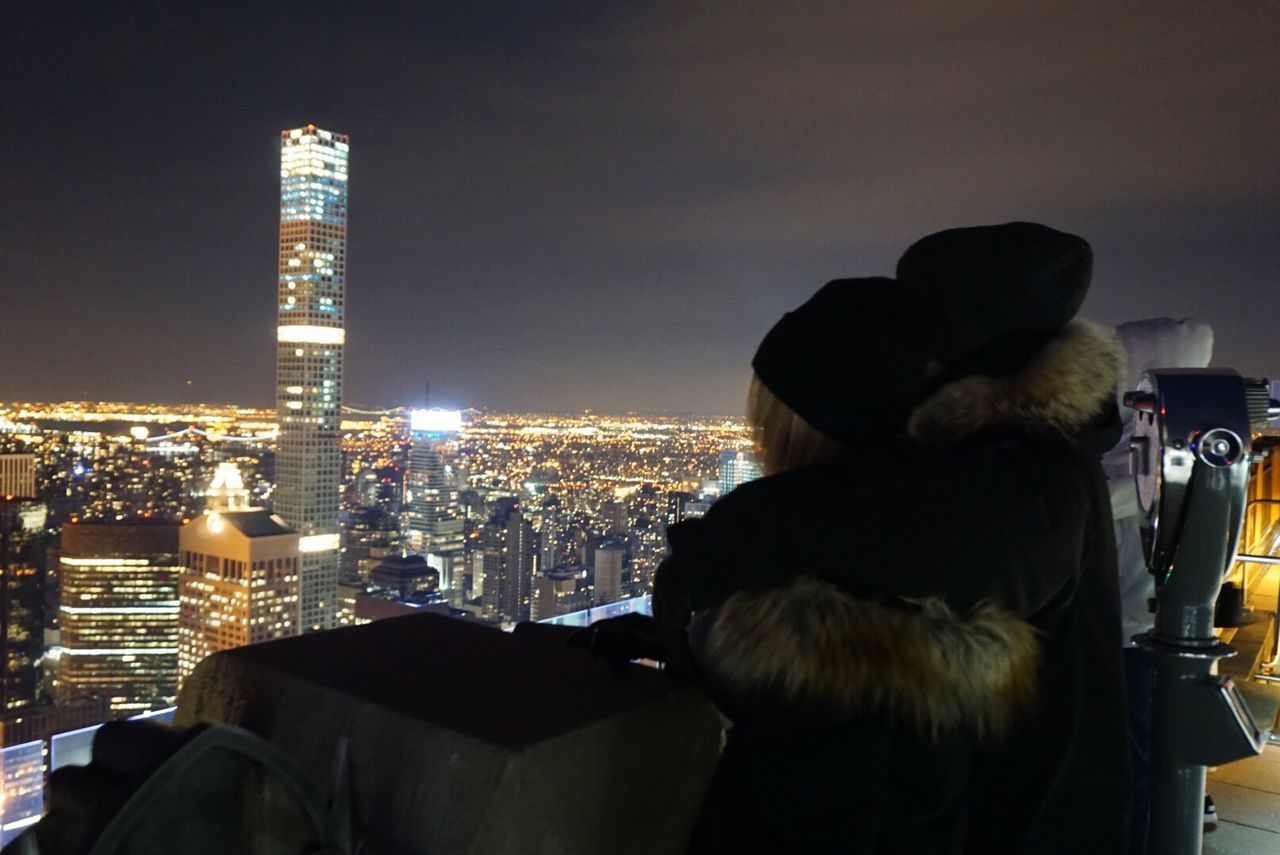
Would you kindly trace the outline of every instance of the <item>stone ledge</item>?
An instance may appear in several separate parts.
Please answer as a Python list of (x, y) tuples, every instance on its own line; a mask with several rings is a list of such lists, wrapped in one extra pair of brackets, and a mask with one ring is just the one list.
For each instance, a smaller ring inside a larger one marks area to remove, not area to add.
[(210, 721), (241, 726), (267, 739), (291, 755), (305, 773), (319, 782), (330, 778), (337, 741), (347, 738), (357, 822), (368, 831), (375, 851), (403, 853), (681, 853), (717, 759), (720, 724), (713, 708), (698, 691), (640, 665), (615, 670), (583, 653), (535, 636), (516, 636), (454, 618), (424, 614), (235, 649), (209, 657), (193, 673), (180, 693), (176, 724)]

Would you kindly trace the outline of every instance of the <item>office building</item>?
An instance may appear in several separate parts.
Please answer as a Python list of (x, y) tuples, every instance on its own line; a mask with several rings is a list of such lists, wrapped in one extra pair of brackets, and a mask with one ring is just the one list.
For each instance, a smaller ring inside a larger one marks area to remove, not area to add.
[(456, 532), (443, 524), (452, 519), (458, 500), (458, 492), (452, 465), (451, 453), (461, 427), (461, 412), (432, 409), (413, 411), (410, 415), (411, 444), (406, 482), (410, 541), (420, 552), (442, 552), (455, 547), (453, 543), (443, 544), (438, 541), (456, 541)]
[(760, 465), (754, 453), (747, 451), (726, 450), (721, 453), (719, 459), (719, 476), (718, 483), (720, 496), (724, 496), (743, 483), (759, 478), (762, 474)]
[(135, 713), (172, 706), (177, 694), (179, 611), (179, 524), (78, 523), (63, 525), (59, 570), (60, 584), (59, 622), (61, 641), (56, 695), (60, 702), (76, 698), (104, 698), (113, 712)]
[(17, 709), (35, 702), (40, 681), (43, 649), (44, 608), (43, 593), (45, 574), (44, 552), (47, 509), (43, 502), (36, 500), (35, 457), (31, 453), (0, 454), (0, 649), (0, 710)]
[(36, 497), (36, 459), (34, 454), (26, 453), (2, 453), (0, 457), (0, 500), (13, 499), (31, 499)]
[(425, 558), (420, 555), (405, 552), (386, 557), (370, 571), (368, 585), (369, 593), (383, 598), (397, 600), (429, 599), (439, 591), (440, 573), (438, 569), (429, 566)]
[(179, 578), (179, 679), (183, 681), (206, 655), (238, 646), (296, 635), (299, 631), (299, 574), (304, 556), (300, 549), (301, 533), (286, 525), (280, 516), (264, 509), (248, 507), (244, 497), (223, 492), (223, 501), (181, 528), (179, 535), (181, 570)]
[(370, 570), (384, 558), (400, 551), (404, 540), (401, 533), (397, 516), (387, 513), (377, 506), (351, 508), (343, 524), (343, 549), (341, 557), (341, 585), (361, 588), (367, 583)]
[(338, 517), (341, 480), (340, 411), (342, 398), (347, 231), (348, 136), (309, 126), (281, 133), (281, 161), (277, 352), (277, 410), (280, 432), (276, 461), (275, 512), (301, 535), (301, 618), (304, 631), (327, 629), (337, 624), (340, 544)]
[(605, 542), (596, 548), (594, 554), (594, 606), (605, 605), (622, 599), (622, 584), (624, 549), (620, 544)]
[(495, 503), (494, 513), (482, 529), (481, 538), (483, 549), (482, 603), (484, 618), (508, 624), (529, 619), (532, 581), (536, 548), (536, 539), (531, 522), (525, 518), (516, 499), (503, 497)]
[(540, 621), (590, 608), (590, 594), (581, 573), (560, 569), (536, 576), (534, 580), (534, 594), (531, 612), (531, 619)]

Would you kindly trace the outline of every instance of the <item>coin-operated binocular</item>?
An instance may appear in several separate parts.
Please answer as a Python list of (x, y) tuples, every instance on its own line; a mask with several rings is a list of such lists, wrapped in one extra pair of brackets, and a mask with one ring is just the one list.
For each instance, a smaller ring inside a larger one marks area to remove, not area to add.
[(1151, 801), (1147, 851), (1171, 855), (1201, 852), (1206, 766), (1226, 763), (1260, 753), (1266, 740), (1231, 678), (1213, 674), (1215, 661), (1236, 652), (1218, 640), (1213, 628), (1215, 601), (1234, 560), (1243, 522), (1252, 453), (1251, 436), (1280, 411), (1280, 407), (1269, 398), (1267, 381), (1246, 379), (1233, 371), (1220, 369), (1171, 369), (1148, 371), (1137, 390), (1125, 393), (1125, 404), (1137, 412), (1130, 452), (1140, 505), (1147, 518), (1142, 537), (1148, 565), (1156, 583), (1155, 629), (1135, 639), (1153, 657), (1156, 672), (1152, 714)]

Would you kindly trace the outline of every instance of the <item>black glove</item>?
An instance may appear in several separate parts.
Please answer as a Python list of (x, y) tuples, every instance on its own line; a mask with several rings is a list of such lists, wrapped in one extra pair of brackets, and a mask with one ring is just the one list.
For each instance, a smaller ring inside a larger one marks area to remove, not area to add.
[(571, 646), (589, 650), (592, 655), (614, 665), (624, 665), (637, 659), (664, 660), (663, 648), (658, 640), (657, 627), (652, 617), (637, 613), (630, 613), (617, 617), (598, 621), (572, 635), (566, 642)]

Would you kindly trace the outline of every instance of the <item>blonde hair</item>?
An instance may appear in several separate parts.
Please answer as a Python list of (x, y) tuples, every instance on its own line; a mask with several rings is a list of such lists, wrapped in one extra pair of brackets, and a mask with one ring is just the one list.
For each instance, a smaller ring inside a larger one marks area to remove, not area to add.
[(769, 475), (835, 459), (843, 448), (842, 444), (818, 430), (773, 394), (757, 376), (753, 373), (747, 397), (746, 418), (749, 426), (754, 429), (756, 446), (761, 458), (763, 474)]

